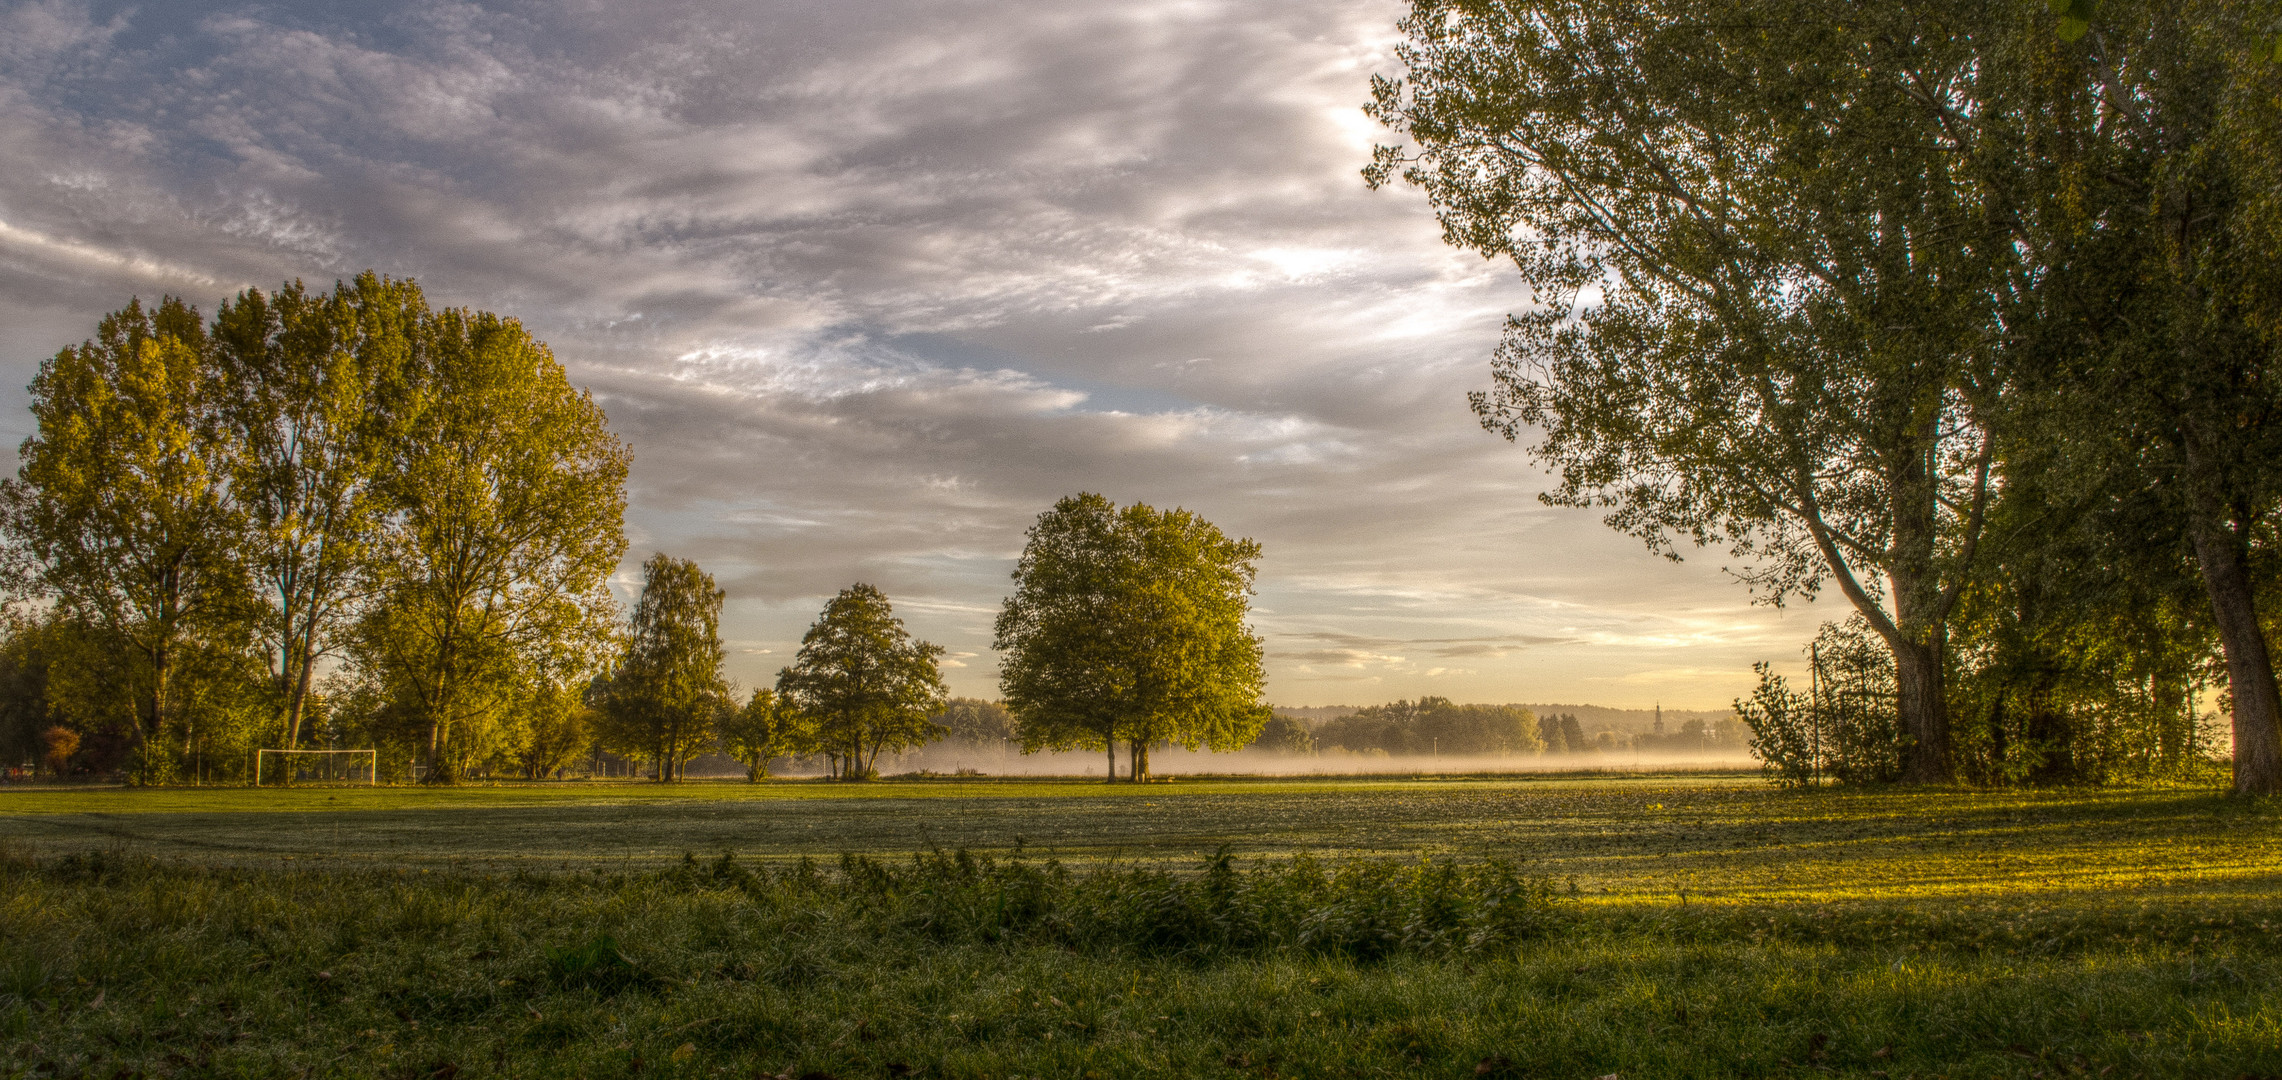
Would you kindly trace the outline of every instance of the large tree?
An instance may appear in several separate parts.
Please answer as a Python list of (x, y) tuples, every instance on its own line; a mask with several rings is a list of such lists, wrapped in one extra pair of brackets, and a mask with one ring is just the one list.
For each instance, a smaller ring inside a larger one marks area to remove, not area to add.
[(124, 645), (137, 662), (131, 676), (144, 776), (149, 779), (153, 744), (177, 725), (178, 671), (203, 630), (229, 637), (226, 625), (244, 617), (247, 595), (238, 539), (242, 519), (230, 496), (233, 445), (221, 420), (222, 393), (209, 363), (207, 333), (197, 311), (169, 296), (152, 311), (135, 302), (101, 320), (95, 337), (44, 362), (31, 387), (35, 434), (21, 445), (18, 475), (0, 487), (0, 500), (23, 589), (52, 598), (65, 613)]
[(1411, 142), (1379, 149), (1372, 184), (1399, 176), (1425, 189), (1451, 243), (1514, 261), (1536, 292), (1537, 309), (1513, 319), (1493, 367), (1495, 389), (1473, 399), (1483, 424), (1509, 438), (1536, 435), (1535, 453), (1561, 473), (1548, 504), (1609, 508), (1608, 523), (1676, 559), (1680, 542), (1727, 545), (1743, 563), (1735, 572), (1772, 603), (1834, 584), (1894, 652), (1910, 780), (1941, 781), (1952, 773), (1943, 677), (1949, 617), (1973, 575), (2005, 409), (2001, 343), (2032, 269), (2006, 189), (1983, 175), (2002, 158), (1979, 125), (1924, 104), (1985, 97), (1975, 40), (2027, 15), (1998, 0), (1865, 5), (1825, 0), (1417, 0), (1403, 24), (1405, 76), (1377, 80), (1371, 113)]
[(615, 742), (654, 762), (658, 782), (678, 781), (687, 762), (713, 744), (717, 719), (731, 707), (721, 669), (725, 654), (718, 630), (725, 594), (695, 562), (658, 553), (643, 564), (644, 586), (631, 619), (624, 651), (601, 696)]
[(1108, 779), (1114, 783), (1116, 742), (1127, 743), (1130, 779), (1145, 780), (1149, 747), (1168, 744), (1233, 751), (1253, 741), (1268, 717), (1260, 702), (1264, 677), (1260, 643), (1245, 623), (1260, 546), (1255, 541), (1230, 539), (1209, 522), (1185, 510), (1160, 511), (1141, 503), (1120, 509), (1101, 495), (1084, 493), (1062, 499), (1035, 523), (1014, 575), (1018, 588), (997, 617), (994, 647), (1002, 652), (1001, 685), (1007, 707), (1017, 720), (1025, 749), (1103, 747), (1108, 755)]
[(358, 612), (357, 602), (376, 579), (370, 560), (388, 511), (388, 474), (405, 434), (404, 374), (416, 367), (427, 306), (417, 285), (366, 273), (328, 293), (311, 293), (299, 282), (288, 283), (269, 296), (249, 288), (217, 310), (212, 333), (221, 422), (233, 445), (231, 489), (247, 521), (245, 562), (267, 601), (255, 623), (273, 659), (282, 746), (298, 746), (315, 668), (342, 643)]
[(869, 584), (855, 584), (838, 593), (806, 633), (793, 663), (779, 672), (775, 691), (787, 704), (812, 720), (817, 747), (831, 757), (840, 779), (872, 779), (879, 754), (922, 746), (943, 734), (945, 729), (930, 719), (948, 700), (938, 667), (942, 646), (911, 638), (884, 594)]
[(2244, 793), (2282, 792), (2282, 703), (2256, 581), (2282, 492), (2282, 393), (2273, 377), (2282, 351), (2282, 198), (2282, 57), (2275, 52), (2282, 5), (2274, 0), (2118, 0), (2074, 5), (2066, 42), (2047, 32), (2000, 68), (2067, 89), (2066, 107), (2022, 112), (2012, 118), (2048, 157), (2021, 171), (2053, 211), (2030, 234), (2052, 265), (2040, 284), (2051, 318), (2036, 376), (2074, 423), (2108, 437), (2078, 442), (2099, 452), (2064, 463), (2080, 471), (2130, 470), (2125, 486), (2160, 490), (2185, 532), (2223, 650), (2233, 721), (2235, 790)]
[(406, 403), (406, 434), (389, 469), (390, 524), (377, 545), (390, 577), (361, 625), (352, 661), (373, 680), (395, 688), (386, 696), (416, 730), (430, 782), (448, 782), (487, 751), (505, 710), (514, 707), (516, 682), (531, 673), (566, 679), (598, 665), (611, 641), (617, 608), (605, 585), (625, 548), (622, 521), (629, 450), (609, 432), (603, 413), (588, 394), (573, 387), (551, 352), (517, 322), (488, 312), (451, 309), (423, 318)]

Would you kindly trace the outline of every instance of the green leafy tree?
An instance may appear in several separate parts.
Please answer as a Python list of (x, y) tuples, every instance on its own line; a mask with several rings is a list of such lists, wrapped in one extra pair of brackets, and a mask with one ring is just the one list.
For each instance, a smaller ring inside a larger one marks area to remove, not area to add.
[(644, 563), (644, 586), (631, 620), (623, 653), (601, 696), (617, 744), (635, 749), (654, 764), (659, 782), (679, 780), (688, 760), (708, 750), (716, 740), (715, 722), (728, 708), (728, 687), (720, 672), (726, 654), (717, 631), (725, 594), (695, 562), (658, 553)]
[(1019, 728), (1009, 710), (1000, 702), (961, 697), (951, 699), (944, 709), (932, 719), (945, 728), (949, 739), (970, 747), (1003, 747), (1019, 740)]
[(1403, 26), (1404, 77), (1376, 80), (1370, 113), (1412, 141), (1410, 148), (1382, 147), (1367, 176), (1375, 186), (1398, 176), (1425, 189), (1451, 243), (1514, 261), (1536, 292), (1537, 310), (1513, 319), (1492, 369), (1496, 388), (1473, 399), (1483, 424), (1511, 439), (1537, 435), (1533, 452), (1561, 473), (1549, 505), (1608, 507), (1608, 523), (1676, 559), (1680, 541), (1726, 545), (1744, 564), (1735, 572), (1771, 603), (1834, 584), (1894, 653), (1911, 781), (1940, 781), (1952, 774), (1944, 678), (1949, 617), (1975, 569), (2007, 387), (2000, 346), (2034, 268), (2002, 189), (1982, 173), (2010, 162), (1973, 120), (1923, 106), (1985, 94), (1975, 37), (2030, 15), (1991, 1), (1862, 5), (1829, 0), (1417, 0)]
[(1317, 734), (1322, 744), (1355, 751), (1378, 750), (1390, 754), (1510, 755), (1540, 752), (1547, 745), (1540, 735), (1538, 718), (1528, 710), (1513, 706), (1456, 703), (1444, 697), (1428, 696), (1415, 701), (1404, 700), (1368, 707), (1329, 722)]
[(793, 663), (780, 672), (775, 691), (787, 704), (813, 720), (817, 748), (828, 756), (838, 779), (871, 779), (880, 753), (915, 748), (942, 736), (945, 729), (928, 718), (941, 710), (948, 698), (938, 668), (941, 646), (911, 639), (883, 593), (866, 583), (841, 590), (806, 633)]
[(422, 318), (404, 408), (406, 436), (389, 473), (390, 518), (375, 555), (389, 570), (359, 627), (350, 662), (384, 688), (377, 697), (393, 703), (386, 712), (414, 725), (430, 782), (452, 782), (470, 764), (495, 756), (503, 715), (516, 701), (514, 685), (530, 671), (565, 680), (597, 667), (612, 643), (616, 609), (605, 584), (625, 548), (622, 524), (629, 450), (609, 432), (603, 413), (588, 394), (572, 387), (551, 352), (515, 321), (486, 312), (451, 308)]
[(231, 492), (247, 523), (244, 560), (266, 598), (255, 624), (274, 661), (281, 745), (298, 747), (316, 665), (345, 641), (365, 591), (379, 577), (371, 559), (389, 509), (388, 488), (395, 450), (406, 442), (403, 376), (416, 366), (427, 312), (424, 297), (413, 282), (386, 280), (368, 272), (328, 293), (311, 293), (296, 281), (267, 296), (249, 289), (218, 309), (211, 334), (223, 429), (232, 442)]
[(2022, 164), (2022, 186), (2054, 209), (2023, 232), (2051, 264), (2039, 285), (2052, 313), (2039, 352), (2040, 387), (2074, 427), (2114, 433), (2114, 440), (2074, 440), (2095, 453), (2062, 463), (2070, 472), (2128, 469), (2125, 488), (2160, 488), (2184, 529), (2212, 614), (2233, 714), (2234, 787), (2243, 794), (2282, 792), (2282, 704), (2258, 581), (2282, 484), (2282, 393), (2272, 375), (2282, 354), (2282, 265), (2282, 194), (2274, 183), (2282, 142), (2282, 68), (2274, 51), (2282, 10), (2273, 0), (2118, 1), (2096, 4), (2080, 0), (2064, 16), (2061, 35), (2074, 43), (2024, 49), (2025, 61), (1999, 69), (2066, 90), (2060, 106), (2006, 115), (2048, 158)]
[(1264, 723), (1258, 735), (1248, 748), (1277, 755), (1302, 756), (1314, 753), (1316, 748), (1316, 737), (1303, 723), (1290, 717), (1277, 714), (1269, 717)]
[(221, 391), (210, 369), (206, 331), (196, 310), (169, 296), (153, 311), (135, 302), (101, 320), (95, 337), (44, 362), (31, 387), (35, 434), (21, 445), (18, 475), (0, 488), (0, 498), (21, 584), (122, 646), (136, 660), (127, 688), (136, 702), (135, 741), (143, 755), (140, 776), (155, 780), (166, 765), (152, 758), (162, 737), (177, 734), (183, 690), (177, 680), (184, 658), (204, 632), (229, 637), (229, 625), (243, 620), (249, 605), (240, 553), (241, 518), (229, 495), (233, 447), (220, 420)]
[(1101, 747), (1108, 753), (1108, 779), (1114, 783), (1116, 742), (1126, 741), (1132, 780), (1145, 779), (1149, 747), (1168, 744), (1232, 752), (1255, 739), (1269, 715), (1259, 702), (1264, 679), (1260, 643), (1245, 623), (1260, 547), (1251, 540), (1231, 540), (1208, 522), (1184, 510), (1160, 511), (1141, 503), (1120, 509), (1104, 497), (1088, 493), (1062, 499), (1034, 525), (1014, 575), (1018, 591), (1005, 602), (996, 624), (995, 647), (1002, 652), (1001, 687), (1027, 750)]
[(727, 753), (747, 765), (749, 780), (757, 782), (768, 777), (770, 762), (780, 757), (791, 757), (813, 752), (815, 748), (815, 734), (809, 721), (784, 698), (767, 688), (757, 688), (744, 706), (724, 717), (721, 727), (722, 744)]
[(539, 680), (526, 688), (518, 710), (524, 734), (514, 763), (525, 779), (545, 779), (581, 758), (594, 743), (595, 711), (585, 702), (579, 688), (551, 680)]

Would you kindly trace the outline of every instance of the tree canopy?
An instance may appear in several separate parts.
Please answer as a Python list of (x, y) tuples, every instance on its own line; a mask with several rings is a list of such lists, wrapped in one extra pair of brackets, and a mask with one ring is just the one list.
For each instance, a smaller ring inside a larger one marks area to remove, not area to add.
[(850, 780), (871, 779), (880, 753), (921, 746), (945, 731), (929, 718), (942, 709), (948, 697), (938, 669), (941, 646), (911, 638), (884, 594), (871, 585), (858, 583), (840, 591), (805, 634), (794, 662), (779, 672), (776, 694), (813, 722), (816, 745), (828, 757), (834, 776)]
[[(2055, 596), (2014, 578), (2053, 537), (2107, 537), (2111, 562), (2185, 541), (2205, 582), (2235, 707), (2237, 788), (2274, 788), (2275, 695), (2250, 569), (2274, 483), (2269, 367), (2277, 344), (2274, 249), (2277, 89), (2272, 0), (2076, 4), (2058, 14), (2000, 0), (1924, 0), (1867, 6), (1831, 0), (1416, 0), (1402, 26), (1402, 77), (1376, 79), (1370, 112), (1408, 141), (1378, 149), (1370, 183), (1402, 179), (1426, 191), (1452, 244), (1513, 261), (1536, 292), (1536, 307), (1513, 318), (1475, 408), (1486, 427), (1532, 446), (1561, 476), (1547, 503), (1605, 508), (1609, 524), (1676, 558), (1683, 544), (1727, 546), (1737, 575), (1773, 603), (1835, 587), (1890, 653), (1902, 778), (1940, 781), (1965, 761), (2022, 749), (2015, 656), (1977, 642), (1961, 668), (1950, 644), (1961, 611), (1978, 634), (2006, 624), (1988, 601)], [(2100, 498), (2131, 501), (2155, 485), (2187, 530), (2119, 532)], [(2175, 664), (2132, 695), (2192, 709)], [(2104, 611), (2041, 602), (2034, 620), (2108, 620)]]
[(1230, 540), (1212, 524), (1183, 509), (1163, 511), (1138, 503), (1120, 509), (1100, 495), (1087, 493), (1061, 499), (1034, 524), (1014, 575), (1018, 587), (999, 612), (994, 645), (1002, 652), (1001, 687), (1026, 749), (1102, 748), (1108, 755), (1108, 777), (1114, 782), (1116, 742), (1128, 744), (1129, 776), (1137, 782), (1147, 777), (1147, 750), (1155, 744), (1236, 751), (1256, 738), (1269, 716), (1260, 699), (1264, 677), (1260, 642), (1245, 623), (1260, 546), (1251, 540)]
[(633, 757), (650, 760), (660, 783), (680, 779), (687, 761), (713, 746), (717, 721), (733, 707), (721, 669), (725, 653), (719, 634), (719, 620), (725, 593), (692, 561), (657, 553), (643, 564), (644, 585), (631, 618), (622, 653), (599, 694), (610, 741)]
[[(8, 629), (37, 656), (45, 708), (80, 737), (68, 760), (91, 768), (131, 765), (143, 780), (233, 770), (242, 750), (318, 737), (384, 744), (394, 768), (417, 746), (431, 779), (449, 780), (471, 765), (552, 769), (584, 722), (573, 692), (603, 660), (617, 610), (604, 584), (621, 553), (626, 453), (590, 397), (570, 385), (559, 363), (514, 320), (481, 311), (431, 309), (416, 283), (365, 274), (321, 293), (291, 281), (270, 295), (248, 289), (221, 305), (211, 325), (180, 299), (130, 305), (100, 320), (95, 337), (48, 360), (32, 388), (36, 433), (23, 444), (19, 472), (0, 489), (14, 595), (50, 605)], [(341, 652), (349, 663), (328, 687), (313, 678), (321, 660)]]

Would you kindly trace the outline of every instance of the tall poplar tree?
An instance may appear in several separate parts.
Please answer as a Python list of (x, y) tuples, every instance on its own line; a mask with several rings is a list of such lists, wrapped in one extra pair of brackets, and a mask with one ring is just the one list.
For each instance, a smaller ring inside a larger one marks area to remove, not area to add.
[(516, 321), (486, 312), (451, 308), (422, 319), (417, 362), (406, 375), (405, 436), (389, 472), (390, 522), (377, 547), (390, 576), (360, 627), (352, 661), (370, 677), (387, 685), (416, 730), (430, 782), (451, 782), (482, 749), (505, 709), (512, 708), (519, 667), (565, 677), (600, 665), (612, 640), (617, 608), (605, 585), (626, 546), (622, 525), (629, 450), (609, 432), (603, 412), (588, 394), (573, 387), (551, 352)]
[(299, 282), (288, 283), (269, 296), (249, 289), (217, 310), (212, 334), (224, 432), (232, 441), (233, 494), (246, 519), (245, 561), (267, 603), (255, 623), (273, 658), (282, 746), (297, 747), (317, 663), (341, 645), (358, 612), (358, 602), (382, 575), (371, 560), (390, 508), (388, 483), (405, 433), (405, 374), (417, 364), (427, 306), (417, 285), (366, 273), (330, 292), (311, 293)]
[(2049, 307), (2038, 390), (2056, 399), (2068, 421), (2106, 436), (2082, 442), (2124, 451), (2066, 459), (2063, 468), (2102, 471), (2121, 458), (2132, 474), (2121, 486), (2163, 492), (2184, 528), (2222, 646), (2233, 725), (2234, 787), (2244, 794), (2282, 793), (2282, 698), (2257, 575), (2282, 498), (2282, 390), (2274, 379), (2282, 349), (2282, 212), (2282, 3), (2275, 0), (2119, 0), (2095, 5), (2078, 0), (2058, 36), (2047, 29), (1996, 70), (2067, 88), (2067, 107), (2025, 111), (2011, 118), (2046, 159), (2022, 165), (2023, 177), (2053, 209), (2030, 234), (2052, 263), (2040, 286)]

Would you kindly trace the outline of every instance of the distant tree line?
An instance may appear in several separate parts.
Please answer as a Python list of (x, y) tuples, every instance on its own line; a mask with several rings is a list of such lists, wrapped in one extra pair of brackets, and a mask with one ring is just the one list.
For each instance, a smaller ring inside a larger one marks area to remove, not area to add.
[[(1607, 523), (1675, 559), (1686, 545), (1720, 545), (1763, 601), (1834, 593), (1851, 609), (1812, 651), (1807, 687), (1773, 674), (1740, 709), (1778, 776), (1921, 782), (2078, 781), (2192, 773), (2214, 752), (2230, 753), (2237, 792), (2282, 792), (2282, 704), (2269, 634), (2282, 575), (2272, 532), (2282, 497), (2282, 228), (2282, 61), (2272, 0), (2128, 0), (2046, 5), (1997, 0), (1414, 0), (1397, 52), (1407, 71), (1375, 82), (1372, 112), (1406, 142), (1379, 148), (1367, 178), (1422, 187), (1454, 244), (1513, 261), (1535, 293), (1530, 312), (1513, 318), (1475, 408), (1485, 427), (1520, 440), (1560, 475), (1547, 503), (1607, 510)], [(2213, 697), (2232, 722), (2216, 739), (2201, 729), (2199, 703)]]

